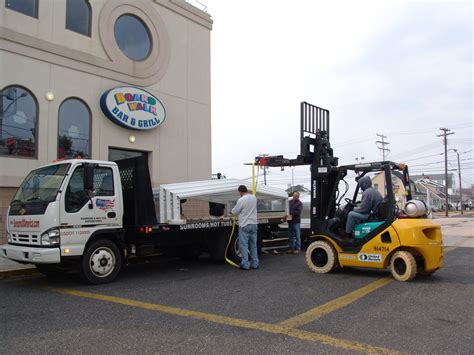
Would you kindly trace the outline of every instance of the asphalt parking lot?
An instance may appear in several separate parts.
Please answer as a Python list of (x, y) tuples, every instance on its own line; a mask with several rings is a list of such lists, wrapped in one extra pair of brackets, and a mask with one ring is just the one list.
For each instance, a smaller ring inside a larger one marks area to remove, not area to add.
[(378, 353), (402, 352), (411, 353), (472, 353), (474, 349), (473, 333), (474, 305), (474, 273), (472, 269), (474, 248), (449, 247), (445, 256), (445, 268), (429, 277), (419, 277), (408, 283), (393, 281), (387, 272), (348, 269), (325, 275), (312, 274), (306, 267), (303, 255), (263, 255), (259, 270), (242, 271), (225, 264), (216, 265), (205, 259), (193, 262), (176, 260), (137, 265), (126, 268), (117, 282), (99, 286), (84, 285), (74, 275), (53, 280), (39, 275), (0, 281), (1, 353), (156, 353)]

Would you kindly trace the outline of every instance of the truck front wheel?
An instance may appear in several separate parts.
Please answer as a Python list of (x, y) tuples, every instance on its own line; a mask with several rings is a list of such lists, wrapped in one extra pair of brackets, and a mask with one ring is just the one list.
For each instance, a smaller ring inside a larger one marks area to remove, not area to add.
[(117, 276), (120, 270), (122, 262), (121, 254), (117, 245), (112, 241), (105, 239), (100, 239), (91, 243), (87, 248), (82, 258), (80, 273), (84, 280), (93, 284), (101, 284), (113, 281)]

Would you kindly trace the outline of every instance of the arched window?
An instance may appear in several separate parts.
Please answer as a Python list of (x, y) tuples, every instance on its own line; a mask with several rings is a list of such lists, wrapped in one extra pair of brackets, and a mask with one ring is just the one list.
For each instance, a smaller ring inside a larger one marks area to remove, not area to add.
[(0, 104), (0, 156), (11, 156), (36, 157), (37, 145), (37, 138), (38, 105), (36, 99), (30, 91), (20, 86), (10, 86), (3, 89), (0, 93), (1, 97)]
[(87, 105), (81, 100), (77, 98), (69, 98), (63, 101), (59, 109), (58, 130), (58, 158), (78, 158), (76, 157), (86, 158), (90, 158), (90, 131), (91, 113)]
[(66, 28), (70, 30), (91, 37), (91, 22), (92, 12), (91, 7), (88, 0), (67, 0), (66, 5)]
[(5, 0), (6, 8), (22, 13), (22, 14), (37, 18), (38, 16), (38, 0)]

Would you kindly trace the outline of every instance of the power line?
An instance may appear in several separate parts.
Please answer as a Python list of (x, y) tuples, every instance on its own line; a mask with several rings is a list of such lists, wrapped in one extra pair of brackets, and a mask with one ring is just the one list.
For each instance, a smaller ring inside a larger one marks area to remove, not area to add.
[[(411, 165), (411, 167), (415, 167), (431, 165), (435, 164), (444, 163), (444, 160), (442, 161), (431, 162), (423, 164), (419, 164)], [(470, 158), (465, 158), (467, 159), (460, 159), (460, 161), (471, 161), (474, 159)]]
[(414, 154), (419, 154), (428, 150), (432, 149), (439, 146), (437, 142), (433, 142), (435, 143), (426, 144), (413, 149), (396, 154), (393, 156), (392, 157), (392, 158), (396, 158), (396, 157), (409, 155)]
[[(425, 129), (408, 130), (404, 131), (390, 131), (389, 134), (392, 135), (402, 135), (419, 134), (433, 132), (440, 130), (437, 128), (427, 128)], [(472, 123), (464, 122), (466, 123), (460, 123), (456, 125), (453, 125), (452, 128), (465, 128), (473, 126), (474, 124)]]
[(431, 155), (415, 158), (409, 159), (405, 159), (404, 162), (412, 161), (417, 160), (424, 159), (429, 157), (440, 156), (438, 155), (442, 155), (445, 153), (439, 153)]
[(353, 139), (351, 140), (339, 143), (334, 143), (333, 148), (336, 148), (344, 146), (349, 145), (356, 143), (367, 141), (370, 137), (366, 136), (367, 137)]

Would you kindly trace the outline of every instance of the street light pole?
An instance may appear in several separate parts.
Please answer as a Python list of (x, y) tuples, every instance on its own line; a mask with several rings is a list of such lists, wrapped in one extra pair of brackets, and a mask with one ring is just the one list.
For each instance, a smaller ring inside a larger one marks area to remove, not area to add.
[(459, 153), (457, 149), (449, 149), (451, 150), (455, 152), (456, 152), (457, 156), (458, 168), (459, 188), (459, 194), (461, 209), (461, 214), (463, 214), (463, 210), (462, 195), (462, 188), (461, 175), (460, 160)]
[(450, 135), (454, 134), (454, 132), (448, 133), (451, 130), (447, 128), (440, 128), (440, 130), (444, 132), (440, 135), (436, 135), (439, 137), (443, 137), (444, 150), (445, 158), (445, 215), (447, 216), (449, 215), (448, 210), (449, 210), (448, 189), (448, 181), (447, 164), (448, 160), (447, 159), (447, 136)]

